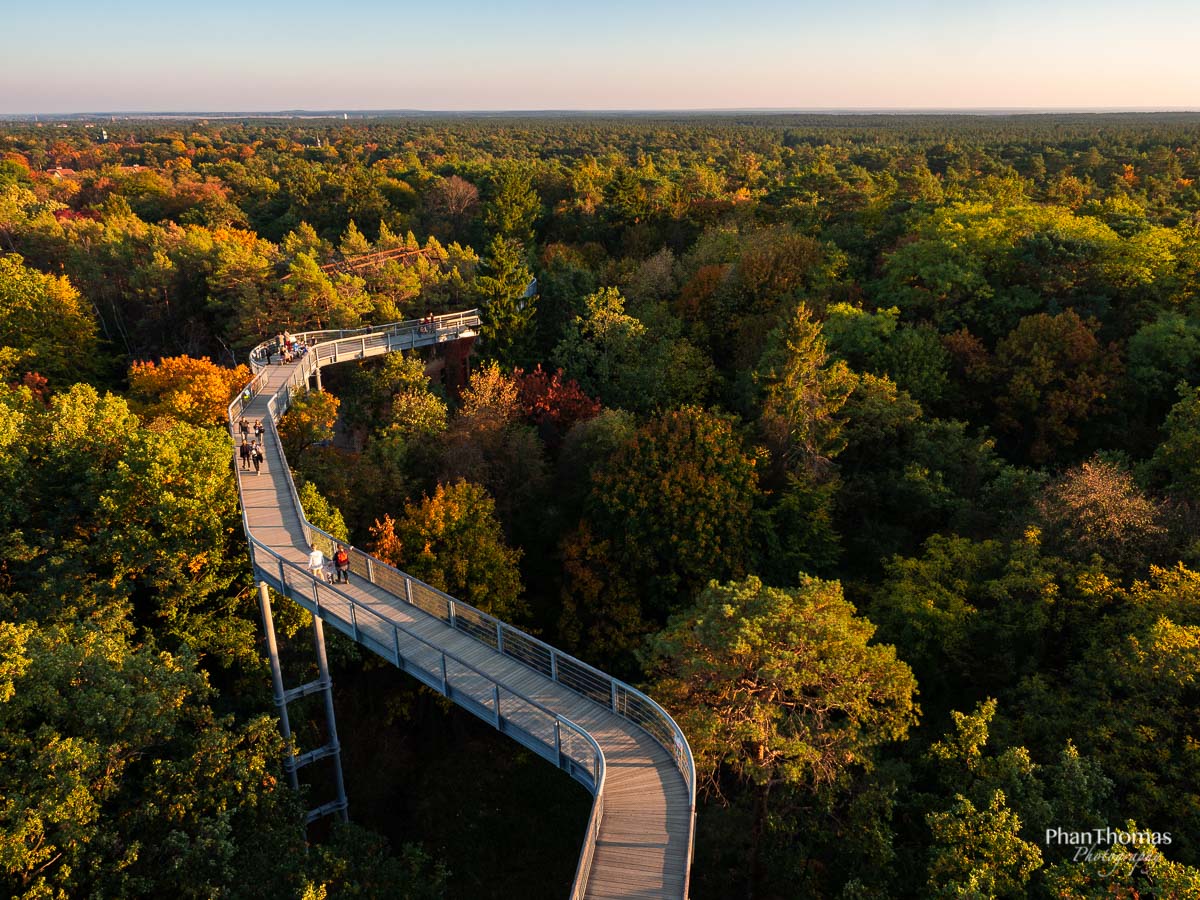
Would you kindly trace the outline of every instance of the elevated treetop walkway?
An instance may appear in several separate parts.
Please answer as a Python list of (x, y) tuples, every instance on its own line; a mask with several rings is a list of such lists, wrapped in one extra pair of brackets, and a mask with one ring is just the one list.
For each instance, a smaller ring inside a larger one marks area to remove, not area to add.
[[(404, 263), (420, 258), (441, 262), (445, 260), (444, 252), (440, 254), (433, 248), (409, 248), (401, 247), (347, 257), (319, 266), (320, 270), (328, 274), (349, 273), (364, 269), (375, 270), (392, 261)], [(283, 276), (282, 281), (291, 278), (289, 274)]]
[[(595, 796), (570, 897), (686, 898), (694, 837), (695, 770), (688, 742), (672, 718), (644, 693), (475, 608), (461, 602), (352, 546), (350, 584), (331, 585), (314, 578), (306, 568), (310, 545), (331, 553), (339, 542), (306, 520), (281, 447), (275, 423), (321, 366), (475, 337), (480, 322), (476, 310), (437, 317), (431, 327), (415, 320), (355, 331), (311, 332), (296, 336), (310, 345), (308, 353), (287, 366), (270, 363), (274, 342), (263, 343), (250, 354), (254, 378), (228, 408), (232, 434), (240, 417), (263, 420), (266, 464), (260, 475), (237, 469), (244, 524), (256, 579), (312, 611), (316, 620), (333, 626), (571, 775)], [(329, 689), (321, 652), (323, 680), (317, 688)]]

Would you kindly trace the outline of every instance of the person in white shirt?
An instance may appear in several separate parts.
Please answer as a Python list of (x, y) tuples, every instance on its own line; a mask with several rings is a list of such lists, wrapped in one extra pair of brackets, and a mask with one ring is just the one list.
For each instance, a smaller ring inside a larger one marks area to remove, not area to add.
[(325, 565), (324, 553), (314, 545), (312, 545), (312, 551), (309, 558), (308, 567), (314, 578), (323, 580), (324, 576), (323, 570)]

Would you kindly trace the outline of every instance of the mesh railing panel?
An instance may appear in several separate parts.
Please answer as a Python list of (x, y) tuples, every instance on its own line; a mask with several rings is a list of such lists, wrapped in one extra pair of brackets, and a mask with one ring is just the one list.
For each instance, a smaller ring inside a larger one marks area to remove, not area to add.
[(449, 602), (444, 596), (420, 582), (410, 581), (412, 595), (411, 604), (446, 623), (450, 622)]
[(552, 672), (551, 654), (548, 648), (514, 629), (502, 627), (504, 645), (503, 650), (505, 654), (536, 670), (549, 678)]
[(490, 709), (492, 705), (492, 680), (454, 659), (447, 657), (447, 684), (459, 693), (464, 694), (477, 704)]
[[(373, 565), (373, 582), (399, 598), (407, 599), (406, 583), (409, 581), (403, 575), (388, 567), (381, 565)], [(367, 567), (364, 559), (363, 564), (364, 571)], [(365, 570), (362, 577), (368, 577)]]
[(532, 736), (545, 745), (551, 748), (555, 747), (554, 736), (554, 719), (528, 701), (507, 690), (501, 690), (500, 696), (502, 717)]
[(595, 765), (595, 755), (591, 744), (581, 735), (571, 728), (560, 728), (560, 751), (582, 769), (588, 773), (594, 781), (596, 776)]
[(421, 669), (433, 679), (441, 679), (441, 654), (429, 645), (402, 631), (398, 631), (396, 637), (400, 650), (401, 655), (408, 666)]
[(622, 686), (617, 687), (618, 713), (639, 725), (648, 732), (668, 750), (673, 752), (674, 732), (658, 711), (639, 696), (629, 691)]
[(612, 691), (612, 680), (598, 675), (592, 670), (567, 657), (558, 656), (556, 662), (558, 681), (562, 684), (602, 705), (611, 709)]
[(455, 603), (455, 627), (494, 649), (497, 647), (497, 633), (495, 619), (473, 608)]

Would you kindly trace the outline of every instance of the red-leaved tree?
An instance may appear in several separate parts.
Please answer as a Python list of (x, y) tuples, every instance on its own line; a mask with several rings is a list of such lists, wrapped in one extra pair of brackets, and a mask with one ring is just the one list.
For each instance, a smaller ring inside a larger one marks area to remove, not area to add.
[(540, 365), (527, 374), (519, 368), (513, 372), (518, 386), (518, 402), (524, 417), (537, 427), (548, 444), (557, 446), (571, 426), (599, 415), (601, 405), (598, 400), (587, 395), (574, 379), (564, 379), (562, 368), (551, 374), (546, 372)]

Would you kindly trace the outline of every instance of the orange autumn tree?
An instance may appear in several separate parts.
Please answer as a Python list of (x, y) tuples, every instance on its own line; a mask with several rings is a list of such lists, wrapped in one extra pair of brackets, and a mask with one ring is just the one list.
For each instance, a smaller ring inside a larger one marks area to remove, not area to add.
[(378, 557), (435, 587), (502, 619), (510, 620), (527, 614), (518, 567), (522, 551), (506, 546), (494, 511), (494, 503), (483, 487), (465, 480), (449, 485), (438, 484), (433, 495), (406, 503), (404, 513), (398, 521), (387, 515), (371, 527), (371, 549)]
[(148, 417), (167, 416), (196, 425), (216, 424), (224, 421), (229, 403), (237, 392), (250, 380), (250, 371), (243, 365), (232, 369), (216, 365), (207, 357), (176, 356), (163, 358), (160, 362), (133, 362), (129, 371), (130, 395), (138, 412)]
[(278, 431), (285, 453), (294, 465), (307, 450), (315, 444), (326, 444), (332, 441), (340, 403), (337, 397), (323, 391), (309, 391), (294, 398), (288, 410), (278, 421)]

